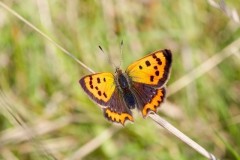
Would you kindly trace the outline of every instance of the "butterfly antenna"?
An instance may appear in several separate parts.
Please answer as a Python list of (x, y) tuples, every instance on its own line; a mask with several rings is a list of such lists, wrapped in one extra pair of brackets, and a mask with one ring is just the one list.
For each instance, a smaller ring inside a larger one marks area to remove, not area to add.
[(120, 61), (119, 68), (122, 64), (123, 58), (123, 39), (120, 44), (120, 54), (121, 58), (120, 56)]
[[(112, 61), (111, 57), (109, 56), (111, 55), (107, 55), (108, 61), (115, 69), (116, 67)], [(100, 51), (101, 49), (102, 54), (106, 54), (105, 53), (101, 46), (99, 46)]]

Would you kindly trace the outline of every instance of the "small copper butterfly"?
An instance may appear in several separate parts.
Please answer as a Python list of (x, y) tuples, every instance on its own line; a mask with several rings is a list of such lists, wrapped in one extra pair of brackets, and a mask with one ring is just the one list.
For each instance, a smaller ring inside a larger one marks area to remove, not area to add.
[(131, 110), (135, 108), (141, 111), (144, 118), (151, 112), (156, 112), (158, 108), (163, 101), (166, 95), (166, 91), (164, 86), (168, 79), (170, 71), (172, 59), (172, 54), (170, 50), (165, 49), (154, 52), (133, 63), (123, 72), (120, 68), (116, 68), (115, 76), (111, 73), (106, 72), (93, 74), (85, 76), (79, 80), (79, 82), (85, 92), (89, 95), (92, 100), (101, 105), (106, 107), (102, 109), (105, 117), (110, 121), (120, 123), (124, 125), (125, 121), (128, 120), (133, 121), (133, 118)]

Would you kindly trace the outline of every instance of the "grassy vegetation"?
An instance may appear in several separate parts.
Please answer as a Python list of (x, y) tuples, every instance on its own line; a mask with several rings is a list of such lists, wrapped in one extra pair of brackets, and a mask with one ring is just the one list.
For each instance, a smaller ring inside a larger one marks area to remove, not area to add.
[[(108, 62), (106, 55), (100, 54), (98, 45), (102, 46), (111, 57), (115, 64), (119, 64), (120, 54), (120, 41), (124, 40), (122, 69), (127, 67), (130, 63), (155, 50), (167, 48), (173, 51), (173, 61), (171, 77), (167, 85), (170, 93), (175, 88), (171, 87), (182, 77), (206, 62), (210, 57), (218, 55), (222, 58), (222, 62), (195, 80), (191, 75), (192, 82), (167, 98), (167, 103), (159, 110), (159, 114), (220, 159), (240, 159), (240, 53), (224, 57), (223, 49), (230, 45), (239, 50), (240, 43), (231, 44), (240, 39), (240, 24), (222, 11), (212, 6), (206, 1), (189, 1), (185, 0), (175, 1), (157, 0), (141, 1), (109, 1), (105, 0), (97, 1), (82, 1), (74, 0), (64, 1), (28, 0), (22, 1), (4, 0), (3, 2), (31, 22), (93, 70), (97, 72), (115, 71)], [(171, 159), (175, 160), (204, 159), (201, 155), (158, 126), (150, 118), (143, 119), (139, 113), (134, 114), (135, 124), (128, 124), (124, 127), (113, 125), (105, 120), (99, 107), (90, 100), (83, 92), (77, 81), (89, 72), (34, 30), (0, 6), (0, 109), (0, 159), (44, 159), (44, 154), (51, 160), (51, 154), (60, 159), (68, 159), (72, 157), (81, 157), (85, 159)], [(227, 2), (226, 7), (231, 10), (236, 9), (240, 14), (240, 3), (236, 0)], [(20, 116), (32, 130), (21, 127), (20, 128), (13, 117)], [(101, 136), (100, 140), (94, 138)], [(86, 146), (90, 141), (94, 142)], [(13, 115), (9, 114), (9, 109)]]

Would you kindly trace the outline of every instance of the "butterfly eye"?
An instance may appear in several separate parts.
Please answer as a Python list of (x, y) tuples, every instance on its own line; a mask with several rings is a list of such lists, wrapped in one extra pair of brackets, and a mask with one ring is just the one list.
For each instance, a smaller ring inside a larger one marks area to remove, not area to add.
[(119, 67), (117, 67), (115, 71), (115, 73), (118, 73), (119, 69)]
[(120, 74), (122, 73), (122, 70), (118, 67), (117, 66), (115, 73)]

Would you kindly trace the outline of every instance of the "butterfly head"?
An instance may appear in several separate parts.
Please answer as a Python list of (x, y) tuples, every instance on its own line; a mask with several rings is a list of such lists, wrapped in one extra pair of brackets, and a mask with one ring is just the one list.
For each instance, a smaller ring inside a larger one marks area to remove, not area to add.
[(121, 71), (120, 67), (116, 67), (115, 74), (118, 75), (122, 74), (122, 69)]

